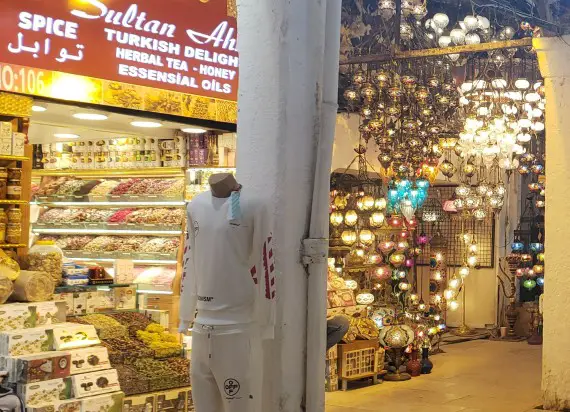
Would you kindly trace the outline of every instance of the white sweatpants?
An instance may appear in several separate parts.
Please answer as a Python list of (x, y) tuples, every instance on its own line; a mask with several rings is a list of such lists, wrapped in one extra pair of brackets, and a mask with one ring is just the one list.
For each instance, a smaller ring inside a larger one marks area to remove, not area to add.
[(257, 360), (262, 356), (259, 334), (247, 325), (243, 327), (239, 325), (225, 326), (211, 326), (195, 324), (192, 333), (191, 376), (192, 393), (196, 412), (254, 412), (259, 410), (258, 406), (261, 401), (260, 378), (261, 371)]

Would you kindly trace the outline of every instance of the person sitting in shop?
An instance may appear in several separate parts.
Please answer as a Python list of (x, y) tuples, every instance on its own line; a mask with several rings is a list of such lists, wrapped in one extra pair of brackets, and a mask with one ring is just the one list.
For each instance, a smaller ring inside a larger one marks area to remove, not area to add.
[(343, 338), (348, 331), (349, 330), (350, 322), (346, 316), (338, 315), (327, 320), (327, 351), (337, 344), (341, 342)]

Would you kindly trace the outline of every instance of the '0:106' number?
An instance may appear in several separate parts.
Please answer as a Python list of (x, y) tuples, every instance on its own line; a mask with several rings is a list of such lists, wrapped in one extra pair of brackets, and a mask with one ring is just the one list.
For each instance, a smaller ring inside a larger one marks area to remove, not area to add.
[(33, 70), (22, 68), (16, 73), (10, 65), (2, 65), (0, 71), (0, 79), (1, 85), (0, 89), (15, 92), (31, 94), (41, 94), (45, 91), (44, 72), (41, 71), (37, 72)]

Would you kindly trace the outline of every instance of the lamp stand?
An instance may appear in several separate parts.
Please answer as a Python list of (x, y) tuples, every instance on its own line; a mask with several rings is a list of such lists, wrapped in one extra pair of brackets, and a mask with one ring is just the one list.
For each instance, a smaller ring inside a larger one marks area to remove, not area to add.
[(472, 336), (478, 333), (473, 329), (467, 326), (466, 321), (466, 294), (465, 287), (466, 289), (465, 281), (462, 289), (463, 297), (462, 319), (462, 323), (461, 326), (453, 331), (454, 334), (458, 336)]
[(395, 372), (389, 372), (382, 378), (386, 381), (405, 381), (411, 379), (411, 375), (404, 372), (400, 372), (402, 354), (403, 348), (391, 348), (395, 369)]

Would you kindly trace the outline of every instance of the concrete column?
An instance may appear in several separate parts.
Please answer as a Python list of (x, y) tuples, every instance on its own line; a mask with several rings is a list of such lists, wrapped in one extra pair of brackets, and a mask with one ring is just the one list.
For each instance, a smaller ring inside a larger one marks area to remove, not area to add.
[[(238, 0), (238, 42), (240, 54), (240, 71), (237, 160), (238, 179), (243, 185), (272, 200), (275, 222), (276, 261), (278, 273), (278, 315), (275, 340), (265, 346), (264, 397), (263, 412), (293, 412), (304, 411), (306, 375), (307, 273), (301, 262), (301, 243), (308, 234), (315, 170), (316, 149), (321, 127), (321, 83), (323, 75), (325, 0)], [(324, 382), (324, 367), (320, 379)]]
[(547, 156), (546, 179), (547, 184), (545, 226), (546, 235), (545, 250), (547, 254), (544, 303), (544, 323), (543, 376), (542, 385), (545, 410), (562, 410), (570, 407), (570, 325), (567, 314), (570, 310), (570, 282), (568, 278), (570, 271), (570, 260), (568, 256), (568, 242), (570, 234), (570, 196), (568, 174), (570, 159), (570, 35), (562, 38), (536, 39), (534, 45), (538, 52), (540, 69), (545, 81), (547, 105), (546, 110), (546, 152)]

